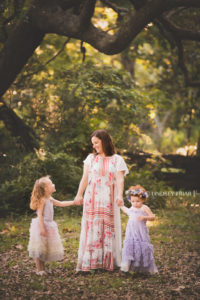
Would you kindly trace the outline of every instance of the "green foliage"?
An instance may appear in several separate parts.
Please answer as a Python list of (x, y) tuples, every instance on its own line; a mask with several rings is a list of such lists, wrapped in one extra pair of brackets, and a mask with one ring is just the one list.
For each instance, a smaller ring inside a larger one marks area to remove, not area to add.
[[(149, 163), (144, 166), (140, 166), (135, 164), (132, 165), (130, 169), (130, 175), (127, 177), (126, 182), (126, 187), (128, 190), (129, 186), (135, 185), (139, 185), (138, 184), (144, 187), (148, 193), (149, 197), (148, 198), (147, 205), (154, 209), (157, 209), (166, 207), (167, 199), (167, 195), (164, 195), (164, 193), (171, 190), (170, 187), (165, 184), (162, 180), (157, 178), (156, 176), (156, 172), (159, 171), (162, 165), (162, 161), (157, 157), (151, 159), (150, 158), (148, 162)], [(128, 204), (128, 202), (126, 199), (126, 204)]]
[[(45, 67), (46, 72), (40, 72), (34, 76), (30, 82), (28, 76), (25, 81), (25, 87), (27, 84), (27, 90), (24, 86), (21, 92), (21, 79), (23, 82), (23, 75), (19, 77), (17, 86), (20, 87), (15, 90), (16, 110), (37, 133), (43, 141), (44, 148), (48, 147), (52, 152), (55, 147), (59, 150), (72, 151), (83, 158), (88, 151), (89, 137), (92, 131), (98, 128), (104, 128), (108, 129), (112, 136), (118, 149), (129, 148), (133, 148), (136, 141), (133, 136), (137, 137), (139, 133), (138, 125), (141, 121), (148, 118), (148, 108), (149, 98), (147, 94), (141, 92), (136, 86), (128, 72), (116, 69), (109, 66), (98, 66), (91, 60), (85, 63), (74, 65), (77, 60), (77, 57), (69, 57), (65, 51), (60, 57)], [(47, 60), (43, 55), (44, 47), (47, 53), (59, 46), (58, 39), (51, 35), (52, 48), (45, 44), (41, 45), (41, 50), (40, 59)], [(30, 73), (25, 68), (24, 73)], [(36, 54), (33, 60), (36, 61)], [(68, 64), (66, 67), (66, 60)]]
[[(106, 57), (92, 50), (90, 46), (86, 45), (86, 61), (82, 63), (82, 57), (79, 51), (80, 44), (72, 39), (63, 49), (59, 56), (47, 63), (63, 46), (66, 39), (53, 34), (46, 35), (43, 42), (28, 62), (5, 98), (10, 107), (35, 131), (40, 141), (40, 146), (46, 154), (44, 160), (33, 154), (27, 155), (17, 138), (12, 138), (4, 125), (0, 122), (0, 152), (1, 156), (0, 177), (2, 184), (0, 188), (1, 198), (1, 208), (3, 212), (16, 211), (23, 211), (28, 208), (30, 195), (34, 181), (39, 177), (49, 173), (56, 184), (58, 192), (57, 196), (62, 200), (66, 194), (70, 196), (75, 194), (82, 171), (82, 161), (91, 150), (90, 139), (91, 132), (99, 128), (106, 128), (112, 136), (117, 148), (121, 153), (125, 150), (134, 152), (138, 150), (172, 152), (178, 147), (183, 146), (186, 140), (195, 143), (199, 136), (199, 107), (198, 102), (199, 92), (181, 87), (182, 75), (179, 71), (174, 72), (177, 63), (171, 54), (169, 46), (165, 39), (161, 38), (158, 30), (153, 25), (142, 33), (123, 54), (128, 61), (136, 60), (135, 73), (133, 78), (123, 69), (120, 56)], [(156, 169), (161, 167), (157, 160), (154, 164), (150, 163), (144, 168), (133, 166), (127, 180), (127, 186), (135, 183), (142, 184), (149, 191), (158, 191), (167, 189), (163, 182), (155, 177)], [(153, 207), (164, 207), (166, 200), (162, 197), (150, 195), (149, 205)], [(14, 20), (25, 15), (26, 10), (14, 16)], [(7, 18), (11, 15), (13, 4), (11, 0)], [(169, 110), (170, 115), (166, 122), (162, 123)], [(103, 14), (101, 7), (99, 13)], [(197, 49), (195, 56), (199, 55)], [(7, 30), (10, 25), (6, 24)]]
[[(68, 69), (62, 64), (67, 54), (63, 54), (61, 61), (53, 62), (46, 67), (46, 73), (42, 72), (35, 74), (32, 80), (19, 78), (17, 85), (12, 94), (12, 104), (17, 113), (35, 130), (41, 141), (40, 147), (46, 155), (44, 160), (39, 159), (36, 155), (30, 155), (20, 154), (20, 149), (17, 142), (14, 148), (15, 154), (12, 161), (12, 153), (9, 147), (1, 148), (1, 152), (7, 156), (2, 171), (3, 184), (0, 189), (2, 211), (22, 211), (28, 208), (29, 198), (34, 181), (39, 177), (47, 174), (51, 175), (59, 192), (58, 196), (62, 199), (65, 193), (75, 195), (82, 171), (78, 165), (82, 167), (82, 161), (91, 150), (90, 135), (93, 131), (99, 128), (106, 128), (111, 134), (118, 150), (129, 149), (133, 148), (136, 143), (133, 137), (138, 135), (139, 129), (135, 124), (148, 114), (148, 97), (137, 90), (132, 79), (127, 72), (114, 69), (108, 66), (98, 67), (91, 62), (75, 66), (69, 64)], [(6, 134), (5, 126), (1, 126), (2, 134)], [(21, 82), (25, 83), (21, 90)], [(53, 46), (57, 45), (55, 40)]]
[(55, 184), (58, 191), (55, 195), (55, 199), (58, 195), (59, 200), (64, 200), (67, 195), (68, 200), (73, 195), (77, 188), (80, 178), (82, 172), (81, 168), (77, 166), (77, 160), (67, 154), (63, 152), (60, 152), (55, 154), (51, 153), (46, 153), (46, 155), (40, 158), (35, 154), (30, 154), (25, 157), (23, 161), (19, 162), (16, 166), (12, 168), (13, 172), (13, 176), (8, 180), (7, 180), (1, 185), (0, 190), (1, 199), (0, 206), (1, 214), (3, 215), (9, 213), (16, 213), (23, 212), (29, 209), (30, 197), (33, 186), (35, 181), (39, 178), (46, 175), (50, 175), (52, 179)]

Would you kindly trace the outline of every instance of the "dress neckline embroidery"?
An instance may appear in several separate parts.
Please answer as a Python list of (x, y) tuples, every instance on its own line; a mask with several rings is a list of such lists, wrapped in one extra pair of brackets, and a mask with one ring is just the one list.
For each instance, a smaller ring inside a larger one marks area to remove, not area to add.
[(116, 155), (114, 154), (111, 156), (102, 156), (98, 154), (98, 155), (95, 156), (99, 158), (106, 159), (112, 158)]

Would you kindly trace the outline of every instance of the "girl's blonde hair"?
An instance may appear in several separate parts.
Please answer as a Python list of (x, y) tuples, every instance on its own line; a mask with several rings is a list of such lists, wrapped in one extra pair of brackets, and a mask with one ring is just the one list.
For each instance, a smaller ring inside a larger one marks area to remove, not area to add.
[[(129, 191), (131, 192), (132, 191), (138, 192), (138, 197), (139, 197), (141, 198), (143, 202), (147, 201), (148, 195), (145, 188), (140, 185), (136, 185), (134, 186), (130, 186), (128, 190)], [(130, 194), (129, 197), (131, 194), (130, 192)]]
[(31, 197), (30, 204), (30, 208), (33, 210), (37, 210), (38, 208), (41, 204), (46, 193), (45, 187), (47, 183), (47, 180), (51, 179), (49, 175), (46, 176), (42, 177), (35, 182), (32, 192)]

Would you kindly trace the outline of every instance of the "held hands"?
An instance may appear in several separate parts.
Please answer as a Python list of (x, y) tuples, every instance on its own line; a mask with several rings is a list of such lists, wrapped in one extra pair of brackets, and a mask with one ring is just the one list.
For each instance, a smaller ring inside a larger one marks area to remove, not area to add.
[(82, 205), (83, 203), (83, 197), (81, 196), (76, 196), (73, 202), (74, 202), (74, 205)]
[(122, 197), (117, 197), (116, 202), (119, 207), (122, 206), (124, 206), (124, 202)]

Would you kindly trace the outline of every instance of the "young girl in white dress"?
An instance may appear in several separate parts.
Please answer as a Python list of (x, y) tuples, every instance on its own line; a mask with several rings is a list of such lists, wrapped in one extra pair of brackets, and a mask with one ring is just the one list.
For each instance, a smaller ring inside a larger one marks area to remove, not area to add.
[(63, 259), (64, 251), (58, 230), (57, 224), (53, 220), (53, 216), (54, 214), (53, 209), (53, 205), (63, 207), (73, 205), (75, 201), (59, 201), (54, 199), (51, 195), (56, 191), (55, 186), (48, 175), (37, 180), (34, 185), (31, 197), (30, 207), (32, 210), (36, 210), (37, 218), (33, 218), (31, 223), (30, 230), (30, 237), (28, 246), (29, 256), (35, 260), (36, 268), (36, 275), (45, 275), (45, 267), (44, 263), (47, 261), (54, 261)]
[(148, 196), (146, 191), (140, 184), (135, 186), (131, 186), (128, 191), (128, 198), (132, 205), (132, 207), (128, 208), (124, 206), (121, 206), (122, 211), (128, 215), (129, 219), (127, 224), (125, 237), (123, 246), (122, 255), (121, 270), (125, 272), (132, 270), (136, 272), (149, 273), (153, 274), (158, 272), (157, 268), (154, 261), (154, 253), (153, 246), (150, 242), (150, 239), (148, 229), (146, 226), (146, 221), (154, 221), (155, 217), (151, 210), (148, 206), (144, 204)]

